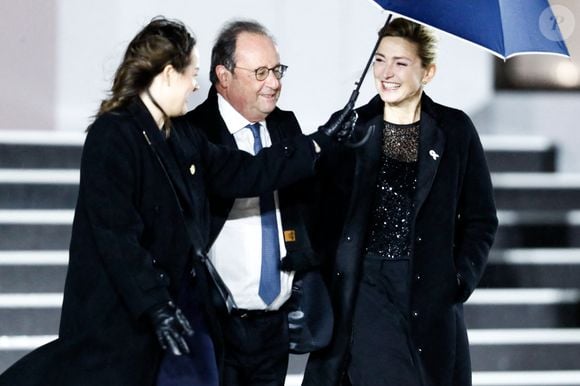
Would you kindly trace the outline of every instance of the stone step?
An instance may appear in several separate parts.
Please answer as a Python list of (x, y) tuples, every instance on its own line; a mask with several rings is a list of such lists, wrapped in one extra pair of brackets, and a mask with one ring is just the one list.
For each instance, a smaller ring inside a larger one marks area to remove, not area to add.
[[(492, 177), (497, 205), (499, 209), (519, 210), (556, 210), (560, 211), (576, 209), (580, 209), (580, 174), (542, 173), (494, 173)], [(70, 208), (74, 207), (78, 190), (79, 170), (74, 169), (0, 169), (0, 208)]]
[(0, 335), (9, 336), (29, 336), (55, 334), (58, 330), (62, 300), (62, 293), (13, 293), (11, 294), (0, 294), (0, 324), (1, 328)]
[(566, 370), (560, 371), (556, 370), (550, 371), (533, 371), (477, 371), (473, 373), (473, 386), (576, 386), (580, 385), (580, 371), (576, 370)]
[(0, 165), (4, 168), (49, 168), (78, 169), (81, 160), (82, 148), (85, 138), (85, 132), (60, 131), (20, 130), (6, 130), (0, 130)]
[(55, 209), (59, 208), (68, 209), (74, 208), (78, 193), (79, 169), (0, 169), (0, 209)]
[(30, 336), (26, 335), (22, 336), (10, 336), (0, 333), (0, 373), (4, 372), (7, 368), (23, 356), (34, 349), (57, 338), (57, 335), (38, 335)]
[[(558, 386), (563, 385), (580, 385), (580, 371), (574, 370), (573, 365), (577, 362), (579, 346), (569, 345), (520, 346), (506, 346), (493, 345), (483, 346), (472, 345), (471, 350), (474, 369), (473, 378), (473, 385), (519, 385), (523, 386), (528, 385)], [(0, 372), (4, 371), (9, 366), (34, 348), (55, 339), (57, 335), (47, 335), (43, 336), (0, 336)], [(290, 360), (287, 385), (294, 384), (299, 385), (308, 355), (291, 355)], [(535, 365), (538, 360), (547, 360), (543, 366), (536, 366), (534, 370), (525, 369), (530, 365)], [(490, 362), (503, 369), (481, 369), (485, 367), (490, 367)], [(513, 369), (518, 366), (519, 370)], [(558, 360), (564, 358), (563, 362)]]
[(580, 288), (580, 248), (523, 248), (521, 249), (492, 249), (486, 269), (479, 286), (484, 288), (503, 287), (525, 287), (548, 288), (552, 287), (565, 288)]
[[(7, 168), (78, 168), (80, 161), (85, 136), (85, 132), (47, 131), (21, 130), (0, 130), (0, 166)], [(500, 172), (555, 172), (556, 149), (554, 143), (545, 137), (494, 135), (481, 136), (490, 170)]]
[(472, 357), (472, 366), (474, 371), (513, 371), (536, 370), (576, 370), (578, 366), (578, 358), (580, 358), (580, 329), (492, 329), (470, 330), (468, 332)]
[(72, 222), (74, 215), (74, 210), (0, 210), (0, 233), (2, 236), (0, 239), (0, 251), (17, 250), (68, 250), (70, 241)]
[(556, 169), (556, 145), (550, 140), (543, 137), (537, 137), (493, 135), (480, 136), (484, 148), (489, 168), (494, 172), (554, 172)]
[[(580, 326), (580, 290), (543, 290), (531, 289), (509, 290), (491, 290), (477, 289), (464, 307), (467, 326), (471, 329), (493, 328), (497, 329), (516, 328), (541, 329), (572, 328)], [(51, 328), (55, 324), (46, 324), (46, 320), (58, 320), (59, 311), (62, 300), (62, 293), (52, 293), (46, 292), (30, 293), (2, 292), (0, 296), (0, 334), (24, 334), (55, 333)], [(64, 284), (64, 279), (60, 284), (61, 290)]]
[(80, 163), (85, 134), (81, 132), (49, 131), (17, 130), (3, 130), (0, 130), (0, 165), (4, 168), (78, 168)]
[(464, 312), (468, 329), (479, 329), (492, 328), (496, 329), (515, 328), (572, 328), (580, 326), (580, 289), (570, 289), (548, 288), (544, 289), (530, 288), (519, 288), (493, 289), (477, 288), (464, 306)]
[(68, 259), (68, 251), (22, 251), (0, 251), (0, 294), (11, 293), (21, 293), (30, 292), (34, 293), (49, 292), (62, 292), (66, 275)]
[[(575, 329), (487, 329), (483, 330), (469, 330), (469, 337), (471, 344), (472, 364), (474, 372), (519, 371), (563, 371), (576, 369), (580, 355), (580, 329)], [(36, 336), (32, 335), (19, 336), (2, 334), (0, 338), (0, 372), (23, 355), (42, 344), (54, 339), (55, 335)], [(300, 374), (303, 370), (307, 355), (294, 356), (293, 354), (289, 368), (289, 374)]]
[[(473, 386), (580, 386), (580, 370), (558, 370), (544, 371), (530, 370), (528, 371), (473, 371)], [(285, 386), (300, 386), (303, 378), (303, 372), (308, 355), (290, 355), (289, 370), (286, 379)]]
[(580, 211), (576, 210), (570, 211), (512, 211), (502, 210), (498, 211), (499, 227), (494, 244), (494, 249), (527, 248), (576, 248), (580, 247)]
[(580, 174), (574, 173), (492, 173), (492, 179), (496, 202), (498, 209), (521, 210), (557, 210), (562, 211), (576, 209), (580, 209)]

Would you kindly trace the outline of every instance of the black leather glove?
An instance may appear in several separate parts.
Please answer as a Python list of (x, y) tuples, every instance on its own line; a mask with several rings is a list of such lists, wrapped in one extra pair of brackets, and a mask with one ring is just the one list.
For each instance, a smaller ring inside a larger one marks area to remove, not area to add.
[(147, 313), (154, 327), (159, 343), (163, 350), (170, 349), (174, 355), (179, 355), (186, 354), (190, 352), (189, 348), (183, 336), (190, 336), (194, 334), (192, 327), (180, 310), (171, 302), (168, 303), (154, 308)]
[(327, 122), (317, 129), (340, 143), (348, 141), (352, 134), (358, 116), (354, 108), (354, 102), (349, 101), (343, 109), (333, 114)]
[(313, 252), (307, 252), (299, 250), (300, 251), (296, 251), (290, 252), (281, 260), (280, 269), (283, 271), (295, 271), (299, 273), (309, 271), (318, 268), (321, 264), (321, 257), (317, 254)]

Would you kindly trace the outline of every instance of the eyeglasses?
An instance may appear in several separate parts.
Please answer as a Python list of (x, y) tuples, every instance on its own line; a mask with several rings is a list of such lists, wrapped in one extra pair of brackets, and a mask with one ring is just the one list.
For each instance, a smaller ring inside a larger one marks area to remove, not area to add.
[(265, 66), (259, 67), (256, 69), (250, 69), (236, 66), (236, 68), (248, 71), (254, 72), (255, 76), (258, 81), (264, 81), (268, 76), (271, 70), (276, 78), (277, 79), (281, 79), (284, 75), (288, 67), (287, 65), (279, 64), (271, 68)]

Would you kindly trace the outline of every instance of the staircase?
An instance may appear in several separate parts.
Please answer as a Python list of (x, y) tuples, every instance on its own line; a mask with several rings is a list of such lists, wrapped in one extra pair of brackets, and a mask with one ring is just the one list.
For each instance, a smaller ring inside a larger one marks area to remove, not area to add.
[[(542, 146), (540, 139), (532, 139), (507, 145), (494, 138), (484, 142), (493, 173), (493, 180), (500, 224), (487, 269), (480, 285), (465, 306), (466, 321), (468, 326), (474, 374), (474, 385), (516, 385), (520, 386), (543, 385), (580, 385), (580, 174), (564, 174), (555, 172), (555, 149), (547, 143)], [(529, 161), (518, 162), (516, 155)], [(496, 160), (507, 159), (499, 165)], [(507, 161), (508, 152), (513, 159)]]
[[(556, 150), (552, 144), (540, 138), (483, 137), (483, 142), (492, 172), (500, 221), (500, 226), (485, 275), (480, 286), (464, 307), (471, 345), (474, 385), (517, 386), (543, 385), (548, 386), (580, 385), (580, 175), (557, 173), (555, 169)], [(51, 132), (22, 133), (0, 132), (0, 372), (33, 348), (54, 338), (58, 328), (60, 306), (68, 256), (67, 252), (78, 181), (78, 171), (83, 135)], [(291, 357), (287, 386), (299, 385), (307, 355)]]
[(84, 135), (80, 133), (0, 131), (0, 372), (4, 371), (9, 365), (34, 348), (55, 338), (58, 328), (67, 261), (71, 227), (78, 188), (79, 166)]

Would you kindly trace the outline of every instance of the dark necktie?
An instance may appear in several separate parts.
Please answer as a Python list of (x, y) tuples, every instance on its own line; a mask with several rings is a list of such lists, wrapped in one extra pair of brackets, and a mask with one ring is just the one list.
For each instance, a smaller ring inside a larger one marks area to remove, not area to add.
[[(280, 255), (280, 251), (274, 197), (273, 192), (269, 192), (260, 195), (260, 203), (262, 238), (262, 255), (261, 272), (259, 288), (259, 295), (267, 305), (271, 304), (280, 292), (280, 273), (279, 269)], [(262, 149), (262, 145), (260, 135), (260, 123), (255, 123), (247, 126), (252, 132), (254, 139), (254, 154), (256, 154)]]

